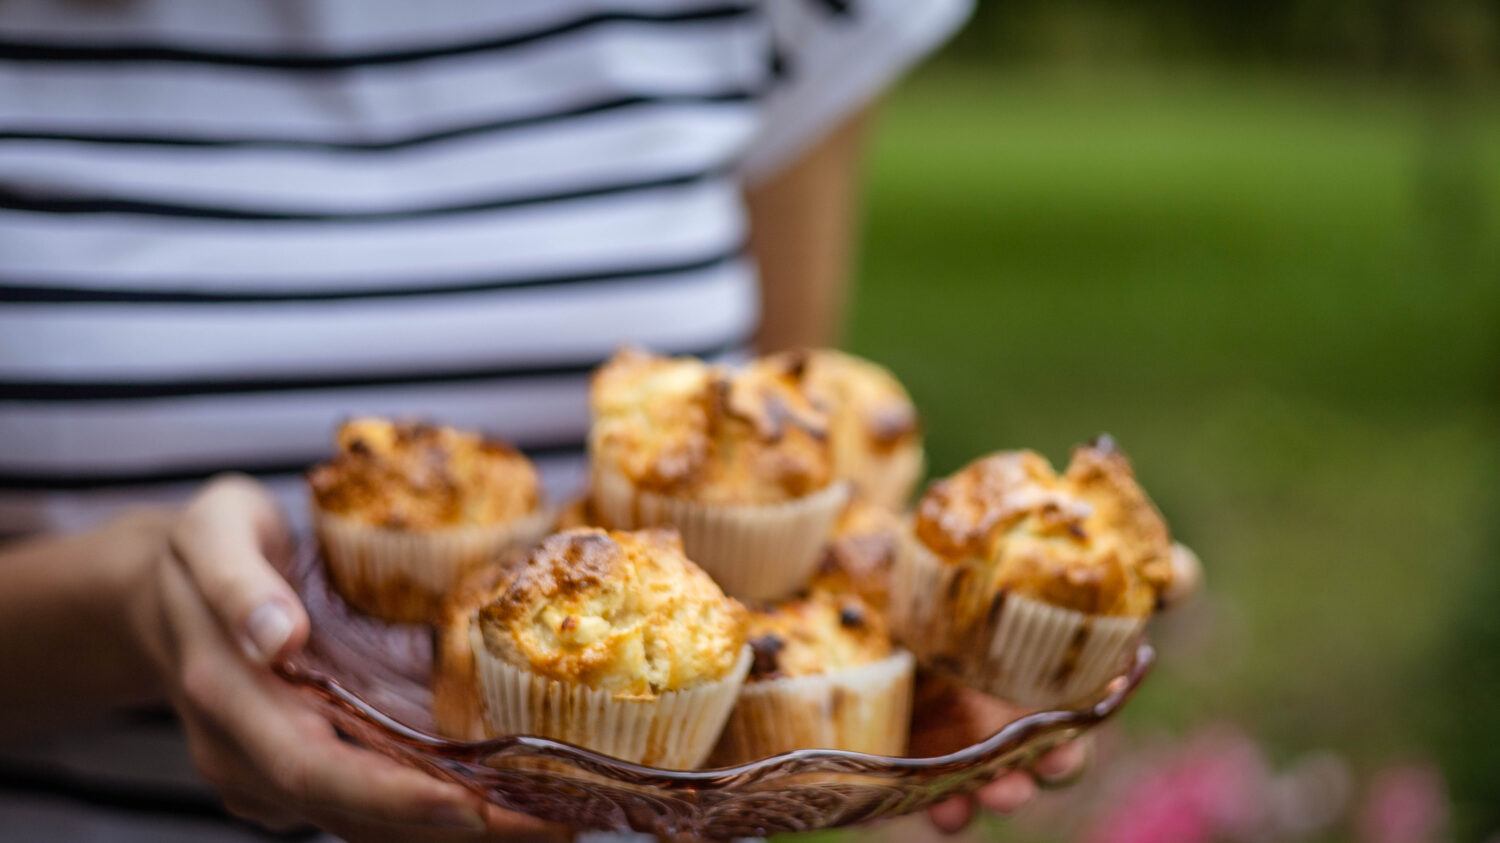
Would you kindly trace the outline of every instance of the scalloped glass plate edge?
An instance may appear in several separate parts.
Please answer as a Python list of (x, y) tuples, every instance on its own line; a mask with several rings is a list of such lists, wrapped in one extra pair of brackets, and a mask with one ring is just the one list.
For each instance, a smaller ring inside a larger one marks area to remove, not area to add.
[(323, 671), (294, 662), (278, 666), (277, 673), (311, 694), (336, 727), (353, 739), (392, 758), (467, 787), (498, 806), (549, 821), (596, 830), (633, 830), (669, 836), (682, 834), (719, 839), (828, 828), (911, 813), (956, 794), (972, 791), (1004, 770), (1018, 768), (1061, 741), (1096, 726), (1122, 709), (1156, 661), (1153, 647), (1142, 640), (1128, 671), (1113, 680), (1100, 700), (1081, 708), (1034, 712), (1009, 723), (985, 739), (945, 755), (919, 758), (891, 757), (822, 749), (798, 750), (733, 767), (690, 771), (665, 770), (633, 764), (559, 741), (527, 736), (502, 737), (474, 743), (445, 739), (398, 721)]

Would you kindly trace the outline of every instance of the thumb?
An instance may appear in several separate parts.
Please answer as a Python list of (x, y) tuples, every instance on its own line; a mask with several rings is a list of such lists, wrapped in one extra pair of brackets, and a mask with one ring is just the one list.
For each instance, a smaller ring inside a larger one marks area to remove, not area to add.
[(273, 498), (261, 484), (242, 475), (224, 475), (211, 480), (187, 506), (172, 533), (170, 546), (207, 605), (250, 660), (257, 664), (269, 664), (303, 646), (309, 629), (306, 612), (291, 587), (269, 561), (290, 548), (289, 533)]

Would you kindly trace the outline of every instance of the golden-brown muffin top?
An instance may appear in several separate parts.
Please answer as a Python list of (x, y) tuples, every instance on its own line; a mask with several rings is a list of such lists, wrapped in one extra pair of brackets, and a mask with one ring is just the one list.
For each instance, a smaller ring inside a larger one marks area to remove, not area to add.
[(337, 432), (337, 456), (309, 471), (308, 478), (314, 500), (322, 509), (381, 527), (416, 530), (445, 527), (499, 524), (534, 513), (542, 499), (537, 474), (529, 459), (509, 445), (471, 432), (416, 422), (396, 422), (375, 418), (355, 418), (343, 424)]
[(580, 683), (622, 699), (651, 699), (660, 694), (723, 678), (739, 660), (746, 641), (746, 609), (724, 595), (710, 577), (685, 557), (679, 535), (669, 528), (628, 532), (585, 528), (566, 531), (547, 538), (516, 572), (502, 594), (478, 611), (485, 647), (496, 657), (556, 680)]
[(594, 458), (606, 467), (617, 470), (641, 489), (708, 503), (745, 504), (775, 503), (803, 496), (826, 487), (833, 478), (827, 414), (811, 402), (802, 384), (802, 370), (778, 361), (758, 361), (736, 370), (688, 358), (667, 358), (625, 348), (595, 373), (591, 394), (593, 425), (589, 442)]
[(522, 549), (516, 548), (507, 551), (498, 564), (483, 565), (466, 572), (444, 597), (442, 615), (445, 623), (456, 623), (461, 619), (465, 629), (476, 610), (496, 599), (509, 585), (520, 566), (524, 564), (526, 557)]
[(782, 352), (767, 359), (784, 367), (804, 370), (803, 380), (807, 394), (830, 413), (836, 474), (841, 477), (861, 476), (860, 464), (876, 456), (889, 454), (899, 446), (920, 442), (921, 434), (918, 414), (908, 392), (889, 370), (871, 361), (832, 348)]
[(902, 525), (900, 517), (884, 507), (856, 498), (850, 501), (837, 521), (812, 585), (835, 592), (856, 594), (872, 607), (883, 612), (888, 606), (892, 573), (899, 547)]
[(1059, 477), (1044, 458), (1031, 451), (1000, 452), (975, 461), (948, 478), (932, 484), (917, 506), (914, 525), (916, 537), (938, 557), (952, 562), (979, 557), (990, 565), (992, 591), (1005, 589), (1055, 605), (1093, 614), (1143, 616), (1151, 613), (1171, 581), (1170, 536), (1162, 518), (1135, 480), (1129, 461), (1106, 436), (1076, 449), (1067, 472)]
[(814, 588), (808, 595), (772, 605), (751, 608), (749, 624), (753, 661), (748, 681), (816, 675), (872, 663), (891, 655), (892, 643), (883, 619), (854, 594), (839, 594)]

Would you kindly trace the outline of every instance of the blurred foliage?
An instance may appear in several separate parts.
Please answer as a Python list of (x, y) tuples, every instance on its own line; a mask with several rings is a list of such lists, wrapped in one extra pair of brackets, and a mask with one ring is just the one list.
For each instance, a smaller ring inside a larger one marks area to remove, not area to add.
[[(1485, 565), (1466, 580), (1468, 587), (1445, 632), (1445, 645), (1418, 681), (1433, 688), (1434, 705), (1424, 711), (1421, 722), (1426, 732), (1436, 738), (1436, 749), (1455, 792), (1460, 838), (1478, 840), (1500, 829), (1500, 717), (1496, 717), (1496, 700), (1500, 693), (1500, 567), (1495, 564), (1500, 548), (1500, 522), (1493, 514), (1500, 511), (1500, 495), (1492, 484), (1488, 491), (1488, 519), (1475, 526), (1487, 537)], [(1500, 467), (1500, 460), (1490, 459), (1487, 472), (1492, 478)]]
[(1500, 72), (1500, 3), (1490, 0), (1139, 0), (980, 0), (975, 19), (956, 44), (952, 54), (975, 58), (1043, 58), (1056, 61), (1095, 62), (1102, 60), (1227, 57), (1236, 59), (1365, 71), (1477, 76)]
[[(1489, 713), (1500, 694), (1500, 528), (1494, 525), (1500, 306), (1500, 101), (1491, 91), (1257, 70), (1151, 70), (1136, 66), (1083, 74), (949, 61), (918, 75), (889, 101), (872, 154), (864, 251), (849, 344), (892, 367), (910, 386), (926, 416), (932, 469), (941, 474), (991, 449), (1031, 446), (1060, 461), (1071, 445), (1105, 429), (1117, 435), (1180, 538), (1199, 549), (1209, 570), (1210, 600), (1157, 629), (1165, 661), (1124, 718), (1131, 733), (1181, 732), (1223, 718), (1247, 724), (1281, 760), (1320, 748), (1340, 753), (1360, 776), (1393, 761), (1439, 755), (1469, 833), (1500, 829), (1500, 719)], [(1256, 3), (1289, 22), (1305, 4)], [(1241, 34), (1240, 49), (1250, 53), (1266, 35)], [(1251, 4), (1222, 3), (1225, 16)]]

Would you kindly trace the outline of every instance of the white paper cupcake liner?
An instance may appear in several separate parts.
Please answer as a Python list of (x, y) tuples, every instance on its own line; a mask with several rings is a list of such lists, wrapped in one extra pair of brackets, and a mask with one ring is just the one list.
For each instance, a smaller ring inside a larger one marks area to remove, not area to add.
[(860, 470), (850, 476), (859, 497), (897, 512), (905, 509), (912, 492), (925, 472), (925, 456), (921, 443), (913, 443), (897, 449), (885, 457), (864, 460)]
[(1124, 668), (1147, 622), (1145, 617), (1094, 616), (1011, 593), (987, 594), (987, 586), (974, 573), (975, 563), (944, 563), (908, 534), (899, 555), (892, 597), (892, 624), (899, 637), (923, 664), (948, 672), (970, 686), (1026, 706), (1051, 706), (1080, 701), (1097, 693)]
[(747, 647), (726, 677), (677, 691), (666, 692), (651, 700), (615, 699), (609, 692), (545, 677), (491, 655), (484, 645), (477, 623), (471, 626), (474, 665), (486, 728), (490, 736), (532, 735), (568, 742), (626, 761), (668, 769), (693, 769), (701, 765), (716, 743), (753, 659)]
[(543, 509), (515, 521), (495, 526), (406, 531), (376, 527), (314, 507), (314, 521), (333, 584), (347, 602), (364, 612), (394, 622), (428, 622), (437, 620), (443, 599), (468, 571), (495, 559), (507, 548), (533, 543), (544, 535), (552, 520), (552, 513)]
[(909, 731), (915, 659), (909, 652), (899, 651), (884, 659), (870, 664), (817, 675), (746, 682), (710, 760), (713, 767), (740, 764), (799, 748), (825, 748), (894, 756), (904, 755)]
[(776, 600), (804, 588), (820, 561), (822, 548), (850, 494), (846, 483), (836, 483), (804, 497), (783, 503), (760, 505), (705, 504), (639, 490), (616, 470), (593, 466), (592, 495), (599, 517), (614, 530), (669, 525), (680, 531), (687, 556), (705, 570), (730, 597), (751, 600)]

